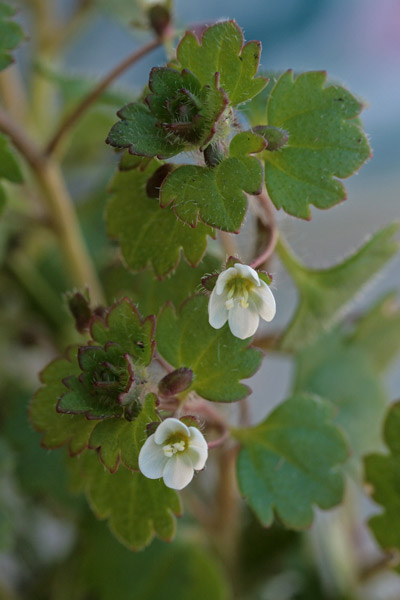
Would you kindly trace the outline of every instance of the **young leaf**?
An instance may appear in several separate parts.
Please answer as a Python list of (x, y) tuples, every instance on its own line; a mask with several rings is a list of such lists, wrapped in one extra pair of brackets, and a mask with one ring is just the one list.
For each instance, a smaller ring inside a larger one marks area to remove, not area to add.
[(90, 333), (94, 341), (102, 345), (112, 342), (120, 345), (124, 352), (128, 354), (135, 360), (139, 361), (146, 366), (150, 363), (154, 349), (154, 338), (155, 320), (153, 316), (147, 317), (143, 320), (134, 304), (127, 298), (123, 298), (108, 309), (104, 317), (94, 316), (90, 324)]
[(145, 400), (138, 416), (132, 421), (124, 419), (108, 419), (99, 423), (93, 431), (90, 437), (88, 446), (92, 449), (96, 449), (101, 463), (112, 473), (118, 469), (120, 462), (127, 468), (133, 470), (138, 471), (138, 456), (141, 447), (146, 438), (146, 427), (148, 423), (159, 421), (159, 418), (155, 410), (155, 405), (158, 399), (152, 394), (147, 394)]
[(220, 83), (228, 96), (230, 105), (234, 106), (247, 101), (260, 92), (265, 86), (267, 82), (264, 78), (254, 78), (258, 69), (261, 51), (261, 42), (252, 41), (244, 44), (243, 33), (234, 20), (218, 23), (206, 28), (200, 40), (191, 32), (187, 32), (180, 42), (177, 48), (177, 58), (182, 68), (188, 69), (194, 73), (203, 85), (213, 83), (215, 74), (220, 72)]
[(208, 298), (201, 296), (194, 296), (184, 303), (177, 314), (171, 305), (166, 305), (158, 320), (157, 333), (157, 346), (158, 350), (165, 360), (175, 368), (186, 367), (193, 371), (193, 381), (190, 388), (208, 400), (222, 402), (230, 402), (246, 397), (250, 391), (249, 387), (239, 382), (242, 379), (247, 378), (254, 374), (260, 365), (262, 355), (260, 351), (248, 347), (248, 341), (240, 340), (232, 335), (227, 325), (217, 331), (208, 324)]
[(296, 395), (287, 400), (273, 411), (265, 421), (254, 427), (243, 429), (234, 429), (232, 433), (242, 445), (237, 462), (237, 474), (240, 490), (264, 526), (272, 525), (275, 512), (285, 526), (294, 529), (302, 529), (309, 526), (313, 519), (313, 504), (326, 509), (338, 504), (342, 499), (344, 484), (339, 465), (345, 461), (348, 455), (345, 441), (341, 431), (332, 424), (333, 409), (331, 405), (317, 398), (304, 395)]
[(396, 253), (398, 245), (393, 239), (399, 228), (397, 224), (391, 224), (378, 232), (365, 244), (359, 250), (344, 261), (328, 269), (319, 270), (307, 268), (297, 260), (283, 243), (279, 242), (278, 249), (279, 255), (298, 288), (300, 296), (298, 307), (292, 320), (281, 341), (281, 348), (286, 351), (294, 351), (312, 342), (321, 331), (325, 330), (333, 324), (339, 313), (346, 305), (361, 289)]
[(14, 152), (10, 146), (7, 139), (4, 135), (0, 134), (0, 179), (6, 179), (9, 181), (16, 183), (21, 183), (23, 180), (21, 169)]
[(128, 148), (131, 154), (153, 157), (164, 158), (172, 157), (184, 150), (184, 144), (180, 141), (171, 140), (160, 127), (157, 127), (157, 118), (153, 116), (148, 107), (140, 103), (131, 103), (121, 109), (117, 114), (121, 120), (113, 126), (107, 138), (106, 142), (114, 147), (121, 148)]
[(382, 382), (372, 362), (367, 348), (359, 344), (350, 336), (346, 336), (340, 329), (322, 336), (314, 343), (296, 354), (296, 371), (294, 387), (295, 393), (315, 394), (332, 402), (336, 408), (334, 420), (346, 433), (351, 450), (351, 461), (347, 464), (353, 475), (359, 475), (360, 467), (360, 458), (367, 453), (379, 450), (381, 443), (381, 428), (388, 399)]
[(200, 223), (196, 230), (189, 227), (176, 218), (172, 208), (162, 210), (156, 199), (148, 197), (145, 185), (161, 164), (154, 160), (144, 171), (139, 168), (118, 172), (113, 181), (111, 189), (113, 194), (109, 202), (106, 216), (108, 232), (110, 236), (119, 240), (124, 258), (131, 269), (139, 271), (150, 265), (158, 277), (164, 276), (176, 269), (180, 259), (181, 251), (189, 263), (193, 266), (199, 263), (207, 247), (207, 235), (214, 236), (211, 228)]
[(175, 527), (175, 520), (173, 515), (180, 515), (181, 509), (179, 498), (175, 491), (165, 486), (162, 480), (152, 480), (145, 477), (140, 473), (130, 471), (121, 466), (116, 473), (111, 474), (103, 468), (96, 457), (91, 453), (86, 453), (81, 456), (79, 461), (74, 460), (71, 466), (77, 470), (81, 481), (84, 482), (85, 491), (92, 509), (99, 519), (108, 519), (110, 528), (119, 540), (132, 550), (140, 550), (149, 544), (155, 535), (166, 541), (170, 541), (174, 537)]
[(326, 85), (326, 72), (306, 72), (294, 79), (292, 71), (287, 71), (278, 80), (269, 97), (267, 108), (267, 124), (284, 129), (289, 133), (289, 142), (278, 152), (264, 152), (266, 185), (269, 196), (277, 208), (282, 208), (288, 213), (300, 218), (311, 219), (310, 204), (322, 209), (333, 206), (346, 199), (346, 192), (343, 185), (337, 178), (347, 178), (360, 168), (372, 154), (366, 137), (362, 130), (357, 117), (362, 108), (361, 103), (342, 87), (335, 85)]
[(77, 346), (69, 349), (67, 357), (54, 360), (47, 366), (41, 374), (41, 380), (44, 385), (37, 391), (31, 402), (30, 409), (30, 420), (36, 430), (43, 433), (41, 444), (46, 448), (57, 448), (68, 443), (69, 453), (73, 456), (83, 451), (87, 447), (89, 436), (96, 425), (96, 421), (90, 421), (83, 415), (60, 415), (56, 410), (57, 401), (61, 395), (65, 393), (64, 378), (74, 375), (79, 375), (80, 369), (77, 358)]
[(6, 3), (0, 2), (0, 70), (4, 69), (12, 63), (13, 59), (9, 51), (15, 49), (24, 38), (24, 34), (20, 26), (13, 21), (8, 20), (15, 15), (15, 10)]
[(244, 191), (255, 196), (261, 192), (263, 177), (263, 169), (259, 160), (249, 154), (261, 152), (265, 147), (265, 142), (262, 137), (250, 132), (241, 132), (232, 139), (229, 149), (229, 157), (213, 168), (191, 165), (183, 165), (168, 175), (161, 186), (160, 199), (161, 206), (166, 207), (172, 203), (176, 215), (184, 222), (196, 228), (199, 216), (204, 223), (222, 230), (232, 232), (239, 232), (247, 207), (247, 201)]
[(400, 402), (396, 402), (390, 409), (385, 422), (384, 433), (384, 439), (390, 453), (385, 455), (379, 454), (371, 454), (365, 458), (365, 471), (366, 481), (373, 487), (372, 498), (383, 507), (384, 513), (373, 516), (369, 521), (369, 525), (382, 548), (389, 550), (395, 549), (400, 550), (400, 444)]

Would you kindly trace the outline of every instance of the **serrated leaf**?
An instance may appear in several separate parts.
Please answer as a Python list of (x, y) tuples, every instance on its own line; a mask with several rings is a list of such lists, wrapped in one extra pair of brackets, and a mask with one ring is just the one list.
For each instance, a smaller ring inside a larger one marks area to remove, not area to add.
[(181, 261), (175, 272), (162, 280), (155, 279), (150, 271), (135, 274), (131, 274), (121, 266), (112, 265), (102, 277), (109, 298), (118, 298), (126, 295), (132, 298), (143, 314), (153, 314), (157, 315), (162, 306), (169, 301), (173, 303), (176, 308), (189, 296), (200, 291), (201, 280), (205, 275), (213, 273), (221, 269), (221, 261), (207, 254), (197, 267), (193, 268), (184, 261)]
[(172, 208), (162, 210), (156, 199), (147, 197), (146, 188), (146, 183), (159, 166), (158, 161), (153, 161), (144, 171), (138, 168), (127, 171), (118, 172), (113, 181), (111, 189), (113, 193), (108, 205), (106, 218), (109, 235), (119, 240), (124, 258), (131, 269), (139, 271), (150, 265), (158, 277), (165, 276), (177, 267), (182, 252), (188, 262), (193, 266), (199, 263), (207, 247), (207, 235), (214, 236), (211, 227), (201, 224), (195, 229), (189, 227), (176, 218)]
[(369, 525), (380, 545), (385, 549), (390, 550), (395, 549), (400, 550), (400, 428), (400, 402), (396, 402), (390, 409), (385, 422), (384, 433), (384, 439), (390, 453), (385, 455), (379, 454), (373, 454), (365, 457), (365, 474), (366, 480), (372, 487), (372, 498), (383, 507), (384, 513), (373, 516), (369, 521)]
[(262, 137), (250, 132), (241, 132), (232, 139), (229, 149), (229, 157), (213, 168), (190, 165), (183, 165), (168, 175), (161, 186), (160, 195), (160, 202), (163, 207), (172, 205), (177, 216), (184, 222), (196, 228), (199, 218), (207, 224), (225, 231), (234, 232), (239, 231), (247, 209), (247, 199), (245, 193), (256, 195), (261, 192), (263, 177), (263, 171), (260, 160), (248, 154), (260, 152), (265, 146), (265, 142)]
[(125, 419), (115, 419), (105, 420), (97, 425), (93, 431), (89, 441), (89, 448), (97, 450), (100, 461), (112, 474), (118, 469), (120, 462), (128, 469), (139, 471), (138, 457), (141, 446), (146, 439), (146, 427), (148, 423), (158, 421), (159, 418), (155, 410), (155, 406), (157, 399), (153, 394), (148, 394), (145, 400), (138, 416), (132, 422)]
[(326, 85), (326, 72), (310, 72), (301, 74), (294, 80), (292, 71), (287, 71), (279, 79), (270, 94), (267, 107), (267, 124), (289, 131), (289, 142), (278, 152), (264, 152), (265, 166), (265, 180), (268, 193), (275, 206), (297, 217), (307, 219), (311, 217), (310, 204), (322, 209), (334, 206), (345, 199), (346, 193), (344, 186), (337, 178), (347, 178), (360, 168), (370, 156), (371, 152), (367, 139), (356, 119), (363, 106), (345, 89), (336, 85)]
[(7, 139), (4, 135), (0, 134), (0, 179), (6, 179), (9, 181), (16, 183), (21, 183), (23, 180), (22, 173), (17, 159), (12, 149), (9, 144)]
[(69, 350), (66, 358), (60, 358), (53, 361), (47, 366), (41, 374), (41, 380), (44, 385), (37, 391), (31, 402), (30, 409), (30, 419), (36, 430), (44, 434), (41, 443), (45, 448), (57, 448), (67, 443), (71, 455), (80, 454), (87, 446), (88, 440), (93, 429), (96, 425), (96, 421), (90, 421), (83, 415), (61, 415), (55, 410), (59, 397), (66, 391), (63, 382), (64, 378), (73, 375), (79, 375), (80, 369), (77, 358), (77, 346)]
[(8, 20), (15, 15), (15, 11), (12, 7), (5, 3), (1, 2), (0, 5), (0, 70), (4, 69), (12, 63), (13, 59), (10, 51), (15, 49), (24, 38), (24, 34), (20, 26), (16, 22)]
[(385, 370), (391, 363), (400, 351), (400, 306), (395, 291), (380, 299), (377, 303), (364, 317), (360, 319), (355, 330), (350, 339), (352, 343), (362, 347), (372, 361), (376, 370), (380, 372)]
[(381, 445), (381, 428), (388, 399), (384, 387), (372, 362), (367, 349), (339, 329), (323, 336), (314, 343), (296, 354), (296, 371), (294, 387), (295, 393), (303, 393), (316, 394), (332, 402), (336, 408), (334, 420), (346, 433), (351, 450), (351, 459), (348, 466), (352, 474), (358, 476), (360, 469), (360, 458), (367, 453), (378, 450)]
[(113, 342), (120, 345), (124, 352), (128, 354), (135, 360), (139, 361), (146, 366), (150, 363), (154, 349), (154, 342), (153, 338), (155, 326), (155, 320), (153, 316), (142, 318), (135, 305), (127, 298), (123, 298), (108, 309), (104, 317), (94, 316), (91, 321), (89, 329), (93, 340), (101, 345), (105, 345), (109, 342)]
[(136, 155), (163, 158), (171, 157), (184, 150), (184, 144), (180, 142), (172, 141), (161, 128), (157, 126), (157, 118), (153, 116), (148, 107), (140, 103), (131, 103), (120, 110), (117, 114), (121, 120), (112, 127), (108, 136), (106, 142), (111, 145), (118, 148), (128, 148), (130, 153)]
[(179, 498), (175, 491), (165, 486), (162, 480), (152, 480), (145, 477), (140, 473), (130, 471), (121, 466), (116, 473), (111, 474), (103, 468), (96, 457), (91, 453), (85, 453), (72, 466), (78, 471), (81, 481), (84, 482), (85, 491), (92, 509), (100, 519), (108, 519), (111, 530), (122, 543), (134, 550), (138, 550), (148, 545), (155, 535), (166, 541), (172, 540), (175, 532), (175, 522), (174, 515), (180, 515), (181, 509)]
[(313, 521), (313, 505), (326, 509), (337, 504), (341, 501), (344, 489), (343, 477), (340, 471), (340, 466), (346, 459), (348, 455), (345, 441), (339, 429), (332, 422), (333, 411), (331, 405), (317, 398), (304, 395), (297, 395), (290, 398), (280, 405), (260, 424), (252, 428), (232, 430), (233, 436), (239, 440), (242, 447), (239, 453), (237, 463), (237, 475), (240, 489), (263, 525), (268, 526), (272, 524), (275, 512), (279, 519), (289, 528), (300, 529), (308, 527)]
[(362, 288), (396, 253), (398, 246), (393, 239), (399, 228), (397, 224), (392, 224), (375, 233), (369, 241), (356, 252), (344, 261), (330, 268), (321, 270), (308, 268), (299, 262), (282, 242), (278, 242), (278, 252), (280, 257), (299, 290), (300, 297), (298, 306), (294, 316), (285, 333), (281, 342), (281, 348), (286, 351), (293, 351), (310, 343), (323, 331), (332, 326), (340, 312), (346, 305)]
[(217, 331), (208, 324), (208, 298), (201, 296), (194, 296), (186, 301), (177, 313), (171, 305), (167, 305), (162, 312), (158, 320), (157, 333), (157, 347), (159, 352), (166, 361), (175, 368), (186, 367), (193, 371), (193, 381), (189, 390), (194, 390), (200, 395), (208, 400), (222, 402), (230, 402), (246, 397), (251, 390), (239, 380), (252, 376), (260, 365), (262, 356), (261, 352), (248, 346), (248, 341), (238, 339), (232, 335), (227, 325)]
[(266, 86), (266, 80), (262, 78), (254, 78), (258, 69), (261, 51), (261, 42), (250, 41), (244, 45), (244, 38), (241, 30), (235, 21), (224, 21), (206, 28), (200, 40), (191, 32), (187, 32), (180, 42), (177, 48), (177, 58), (181, 66), (193, 72), (203, 85), (212, 83), (216, 72), (220, 72), (220, 82), (222, 87), (228, 95), (230, 105), (234, 106), (247, 101), (260, 92)]

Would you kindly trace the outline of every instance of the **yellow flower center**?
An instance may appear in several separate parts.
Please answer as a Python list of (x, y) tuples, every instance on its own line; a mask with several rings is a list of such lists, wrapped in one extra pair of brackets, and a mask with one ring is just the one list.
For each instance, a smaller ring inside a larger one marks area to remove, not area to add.
[(187, 448), (188, 444), (188, 438), (181, 434), (174, 434), (168, 438), (167, 443), (163, 447), (163, 451), (165, 456), (169, 458), (173, 456), (178, 453), (184, 452)]
[(248, 303), (249, 293), (254, 289), (255, 285), (252, 281), (240, 277), (236, 277), (227, 282), (226, 286), (227, 292), (227, 299), (225, 303), (227, 310), (230, 310), (234, 305), (234, 298), (239, 300), (240, 303), (243, 308), (248, 308), (249, 304)]

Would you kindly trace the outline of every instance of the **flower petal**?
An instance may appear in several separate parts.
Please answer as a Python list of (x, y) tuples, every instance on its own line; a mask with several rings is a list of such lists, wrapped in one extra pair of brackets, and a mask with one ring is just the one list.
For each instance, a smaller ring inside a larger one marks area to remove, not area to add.
[(152, 434), (145, 442), (140, 451), (138, 460), (139, 464), (139, 468), (143, 475), (151, 479), (157, 479), (162, 477), (165, 466), (168, 459), (164, 454), (162, 446), (158, 445), (155, 441), (155, 434)]
[(247, 265), (244, 265), (240, 263), (235, 263), (234, 267), (235, 267), (238, 276), (253, 282), (254, 283), (258, 286), (260, 286), (260, 279), (257, 272), (251, 267)]
[(189, 427), (190, 435), (189, 442), (189, 446), (186, 452), (188, 454), (192, 461), (193, 466), (195, 470), (200, 470), (204, 468), (206, 461), (208, 457), (208, 448), (207, 443), (204, 437), (200, 431), (195, 427)]
[(216, 329), (221, 328), (226, 322), (228, 318), (228, 311), (225, 304), (226, 298), (226, 294), (218, 295), (216, 292), (216, 286), (212, 292), (209, 301), (208, 307), (209, 321), (210, 325)]
[(182, 453), (178, 453), (169, 458), (164, 468), (163, 475), (164, 482), (166, 486), (173, 489), (180, 490), (187, 486), (192, 480), (194, 474), (194, 470), (192, 462), (186, 451)]
[(244, 308), (240, 302), (236, 301), (233, 307), (229, 311), (229, 326), (233, 335), (241, 339), (245, 339), (253, 335), (258, 328), (259, 320), (259, 316), (257, 308), (250, 296), (248, 302), (248, 307)]
[(219, 295), (224, 291), (227, 282), (231, 279), (235, 277), (237, 277), (238, 273), (234, 267), (231, 267), (225, 270), (226, 271), (221, 272), (217, 279), (216, 286), (215, 284), (214, 290), (216, 290), (216, 294)]
[(171, 417), (164, 420), (158, 427), (154, 435), (156, 444), (163, 444), (172, 434), (179, 433), (189, 437), (190, 434), (187, 426), (179, 420)]
[(265, 282), (261, 280), (261, 286), (251, 291), (252, 300), (253, 299), (260, 315), (263, 320), (267, 321), (271, 321), (274, 317), (276, 313), (276, 304), (275, 299), (272, 292), (269, 287)]

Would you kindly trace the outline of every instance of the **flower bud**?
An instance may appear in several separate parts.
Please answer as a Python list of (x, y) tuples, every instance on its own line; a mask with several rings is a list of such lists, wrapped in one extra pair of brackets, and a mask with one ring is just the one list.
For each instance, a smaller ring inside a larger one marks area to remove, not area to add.
[(193, 379), (193, 373), (191, 369), (184, 367), (182, 367), (168, 374), (159, 382), (158, 386), (160, 395), (167, 397), (171, 397), (176, 395), (190, 387)]
[(280, 149), (287, 144), (289, 137), (288, 132), (280, 128), (264, 125), (260, 125), (253, 128), (252, 131), (257, 134), (262, 136), (267, 142), (266, 151), (275, 151)]

